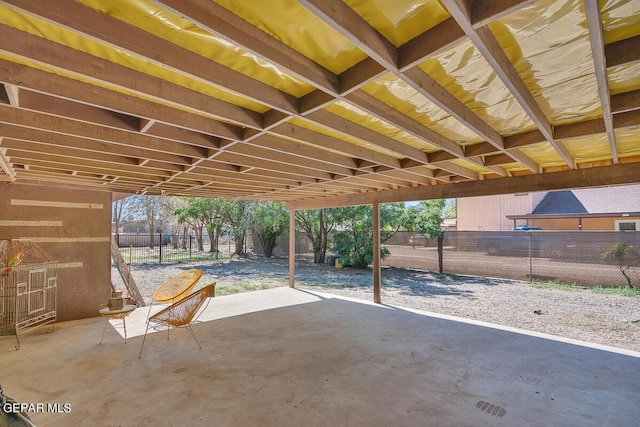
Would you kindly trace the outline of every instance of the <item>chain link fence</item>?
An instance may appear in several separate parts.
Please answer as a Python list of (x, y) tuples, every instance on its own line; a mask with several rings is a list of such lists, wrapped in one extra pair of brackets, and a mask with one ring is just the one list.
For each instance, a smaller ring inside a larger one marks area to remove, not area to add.
[[(540, 282), (555, 282), (583, 286), (625, 286), (629, 283), (640, 288), (640, 232), (541, 231), (485, 232), (445, 231), (443, 254), (443, 269), (446, 274), (481, 276)], [(147, 263), (167, 263), (212, 260), (230, 257), (235, 250), (235, 241), (229, 236), (219, 236), (218, 253), (210, 252), (211, 244), (207, 235), (203, 235), (203, 250), (199, 250), (195, 235), (175, 236), (157, 233), (153, 237), (153, 246), (150, 234), (134, 233), (113, 235), (126, 262), (130, 264)], [(391, 253), (383, 262), (383, 266), (438, 271), (438, 256), (436, 239), (428, 239), (410, 232), (397, 232), (384, 245)], [(311, 256), (310, 244), (306, 238), (296, 236), (296, 255), (303, 258)], [(275, 256), (288, 256), (288, 238), (281, 238), (274, 252)], [(259, 245), (252, 244), (248, 250), (255, 250), (260, 255)]]
[[(541, 282), (556, 282), (584, 286), (625, 286), (629, 283), (640, 288), (640, 233), (636, 232), (539, 231), (487, 232), (474, 232), (457, 231), (445, 233), (443, 256), (444, 274), (469, 275)], [(391, 254), (382, 264), (390, 267), (412, 268), (433, 271), (438, 271), (437, 239), (427, 239), (417, 234), (400, 232), (393, 236), (386, 245)]]

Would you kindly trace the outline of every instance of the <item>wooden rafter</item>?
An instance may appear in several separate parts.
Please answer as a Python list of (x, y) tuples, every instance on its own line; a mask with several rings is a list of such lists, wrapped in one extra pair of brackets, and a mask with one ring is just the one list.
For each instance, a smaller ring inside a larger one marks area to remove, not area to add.
[[(61, 0), (55, 9), (31, 0), (1, 0), (3, 6), (28, 23), (35, 17), (68, 32), (64, 40), (50, 32), (32, 33), (7, 20), (0, 24), (0, 135), (4, 166), (0, 179), (101, 187), (112, 191), (293, 201), (323, 199), (331, 204), (351, 195), (360, 195), (352, 200), (378, 200), (379, 193), (402, 198), (407, 190), (414, 197), (464, 193), (438, 187), (473, 188), (479, 195), (515, 177), (532, 185), (553, 186), (537, 176), (577, 166), (583, 171), (640, 161), (633, 138), (640, 123), (640, 92), (633, 83), (634, 64), (640, 60), (640, 34), (631, 28), (606, 35), (608, 16), (600, 16), (597, 1), (584, 2), (603, 118), (575, 119), (553, 129), (487, 25), (532, 4), (534, 0), (499, 0), (491, 2), (446, 0), (441, 3), (451, 16), (401, 44), (390, 43), (370, 18), (341, 0), (299, 0), (301, 4), (315, 14), (308, 24), (309, 31), (329, 26), (342, 35), (339, 42), (364, 52), (366, 58), (337, 74), (326, 68), (328, 58), (316, 61), (281, 40), (273, 33), (254, 19), (209, 0), (151, 0), (162, 13), (176, 14), (208, 35), (203, 40), (221, 39), (262, 64), (261, 75), (288, 76), (291, 84), (281, 84), (230, 64), (226, 58), (210, 58), (174, 39), (118, 15), (95, 10), (85, 2)], [(455, 53), (456, 45), (467, 39), (475, 45), (537, 127), (534, 131), (511, 128), (508, 135), (500, 133), (479, 116), (464, 91), (452, 93), (422, 63), (432, 56)], [(609, 139), (609, 157), (595, 161), (583, 158), (575, 138), (594, 140), (605, 133)], [(403, 112), (406, 107), (422, 109), (425, 98), (445, 113), (430, 114), (433, 126)], [(484, 141), (472, 143), (455, 130), (441, 130), (455, 119)], [(566, 164), (541, 167), (545, 147), (551, 145)], [(106, 54), (100, 57), (72, 43), (74, 36), (97, 43)], [(121, 54), (169, 70), (165, 76), (116, 57)], [(402, 83), (398, 88), (388, 77), (389, 73)], [(343, 107), (353, 112), (348, 115), (337, 113)], [(563, 144), (571, 146), (575, 161)], [(5, 173), (9, 164), (14, 178)], [(617, 40), (605, 46), (605, 38)], [(378, 122), (389, 131), (379, 131)]]
[[(308, 118), (314, 120), (314, 113), (321, 107), (338, 99), (346, 101), (371, 114), (419, 138), (462, 156), (461, 147), (444, 137), (400, 114), (385, 107), (381, 102), (361, 91), (357, 91), (350, 87), (345, 99), (336, 84), (338, 77), (323, 68), (316, 65), (304, 67), (300, 64), (308, 64), (309, 60), (301, 54), (256, 28), (247, 22), (213, 2), (200, 0), (185, 1), (181, 0), (159, 0), (154, 2), (169, 8), (197, 26), (240, 46), (248, 51), (265, 59), (317, 88), (312, 102), (307, 96), (302, 99), (300, 112)], [(431, 42), (428, 49), (423, 48), (419, 50), (415, 48), (404, 52), (411, 58), (423, 58), (458, 39), (459, 35), (455, 34), (449, 40), (439, 41), (437, 45)], [(437, 41), (442, 33), (451, 34), (446, 27), (438, 27), (438, 30), (428, 31), (430, 38)], [(328, 127), (335, 127), (331, 123), (321, 122)], [(360, 78), (359, 83), (367, 80)], [(351, 17), (353, 21), (359, 18)], [(381, 73), (377, 70), (374, 75)], [(472, 176), (476, 174), (467, 172)], [(352, 134), (350, 136), (360, 137)]]
[[(386, 69), (397, 76), (421, 94), (482, 137), (500, 149), (503, 149), (501, 136), (462, 103), (455, 98), (426, 73), (417, 66), (409, 69), (402, 73), (398, 67), (398, 52), (396, 48), (350, 8), (339, 0), (334, 0), (327, 2), (320, 0), (300, 0), (299, 2), (316, 14), (325, 22), (350, 40), (357, 46)], [(535, 173), (539, 172), (539, 167), (533, 165), (533, 161), (523, 154), (509, 153), (510, 156)]]
[(4, 83), (4, 89), (7, 95), (8, 100), (10, 105), (17, 107), (20, 105), (19, 100), (19, 90), (18, 86), (12, 84), (6, 83)]
[(619, 164), (594, 168), (591, 174), (585, 174), (583, 170), (569, 170), (539, 174), (493, 179), (489, 183), (481, 181), (460, 182), (455, 185), (447, 185), (427, 186), (416, 188), (409, 188), (393, 191), (380, 191), (372, 193), (357, 194), (296, 201), (287, 203), (287, 208), (297, 210), (313, 209), (355, 205), (371, 204), (375, 201), (382, 203), (402, 201), (440, 199), (500, 194), (512, 194), (520, 192), (529, 192), (609, 185), (618, 185), (638, 182), (637, 165), (633, 164)]
[(13, 167), (12, 163), (10, 162), (10, 158), (6, 155), (7, 151), (6, 147), (4, 147), (3, 142), (3, 138), (0, 137), (0, 168), (3, 172), (7, 178), (8, 182), (13, 182), (16, 180), (16, 176)]
[(619, 160), (615, 133), (613, 128), (613, 124), (609, 85), (607, 75), (606, 60), (604, 50), (604, 39), (599, 4), (598, 0), (585, 0), (584, 3), (589, 31), (592, 54), (604, 122), (607, 135), (611, 151), (613, 164), (617, 164)]
[[(502, 48), (489, 28), (485, 26), (475, 29), (471, 22), (472, 16), (471, 3), (463, 0), (443, 0), (443, 2), (460, 26), (492, 68), (496, 74), (510, 91), (514, 97), (536, 125), (548, 141), (572, 170), (576, 167), (575, 162), (566, 148), (562, 143), (554, 140), (552, 126), (533, 97)], [(521, 1), (520, 5), (527, 4)]]

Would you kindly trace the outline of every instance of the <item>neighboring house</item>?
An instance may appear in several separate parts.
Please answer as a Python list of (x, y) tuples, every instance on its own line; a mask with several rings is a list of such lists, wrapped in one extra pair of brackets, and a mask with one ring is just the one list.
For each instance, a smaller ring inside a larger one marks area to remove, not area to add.
[(518, 214), (526, 214), (531, 213), (539, 202), (544, 197), (545, 193), (527, 193), (461, 198), (457, 199), (457, 230), (462, 231), (507, 231), (513, 228), (513, 222), (507, 218), (507, 215)]
[(545, 230), (597, 230), (620, 231), (640, 231), (640, 185), (631, 185), (537, 193), (457, 199), (458, 230), (476, 230), (499, 231), (510, 230), (518, 226), (530, 226), (539, 227)]

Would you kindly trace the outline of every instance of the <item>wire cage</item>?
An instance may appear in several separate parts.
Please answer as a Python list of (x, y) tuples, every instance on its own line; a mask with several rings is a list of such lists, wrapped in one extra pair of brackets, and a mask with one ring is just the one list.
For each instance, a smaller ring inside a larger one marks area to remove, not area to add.
[(35, 328), (46, 325), (51, 325), (52, 329), (56, 319), (58, 262), (36, 244), (27, 240), (0, 240), (0, 335), (16, 335), (16, 350), (20, 349), (19, 335)]

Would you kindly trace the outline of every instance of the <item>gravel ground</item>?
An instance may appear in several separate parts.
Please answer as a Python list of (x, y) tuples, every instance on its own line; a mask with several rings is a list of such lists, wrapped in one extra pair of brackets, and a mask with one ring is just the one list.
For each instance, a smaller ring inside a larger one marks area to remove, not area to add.
[[(587, 289), (566, 290), (546, 287), (542, 288), (515, 281), (465, 276), (440, 278), (431, 272), (396, 268), (383, 268), (382, 303), (477, 320), (632, 350), (640, 351), (640, 297), (598, 293)], [(288, 263), (287, 259), (239, 259), (188, 264), (150, 265), (133, 265), (132, 274), (144, 298), (148, 301), (154, 289), (165, 280), (183, 270), (200, 267), (204, 273), (199, 285), (217, 282), (216, 293), (222, 295), (288, 285)], [(296, 263), (296, 286), (368, 301), (373, 301), (372, 270), (342, 269), (301, 261)], [(117, 288), (124, 289), (118, 273), (114, 268), (111, 276)]]

